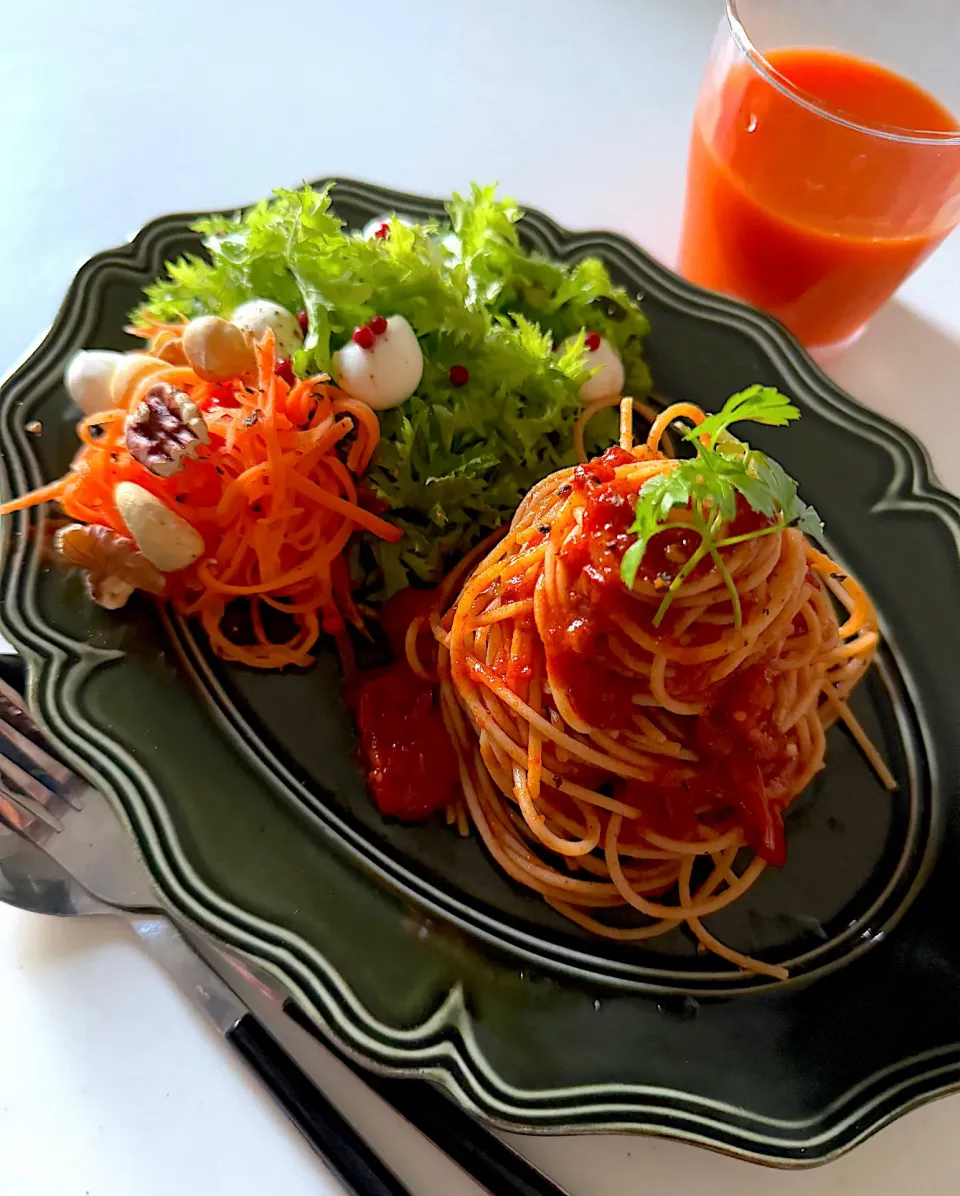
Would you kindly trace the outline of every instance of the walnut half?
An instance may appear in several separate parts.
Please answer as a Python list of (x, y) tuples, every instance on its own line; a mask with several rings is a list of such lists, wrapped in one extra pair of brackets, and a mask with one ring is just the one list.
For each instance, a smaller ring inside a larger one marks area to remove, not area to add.
[(134, 412), (127, 417), (125, 431), (126, 444), (131, 456), (156, 476), (167, 477), (183, 469), (183, 458), (194, 456), (199, 446), (209, 443), (208, 429), (199, 410), (183, 391), (169, 383), (159, 382), (149, 388)]
[(99, 605), (110, 610), (122, 607), (136, 588), (158, 595), (163, 593), (165, 584), (163, 574), (138, 551), (133, 541), (119, 535), (107, 527), (74, 523), (58, 529), (54, 539), (55, 548), (62, 558), (85, 571), (85, 584), (90, 597)]

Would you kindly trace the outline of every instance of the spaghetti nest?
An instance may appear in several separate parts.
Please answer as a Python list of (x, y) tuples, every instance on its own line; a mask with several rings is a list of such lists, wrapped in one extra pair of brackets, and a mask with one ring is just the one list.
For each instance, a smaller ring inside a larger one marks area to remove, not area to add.
[[(620, 570), (639, 489), (652, 477), (679, 467), (658, 450), (663, 431), (680, 415), (699, 423), (704, 413), (687, 405), (668, 409), (655, 421), (646, 443), (632, 449), (626, 399), (620, 446), (590, 464), (560, 471), (533, 488), (516, 513), (507, 533), (474, 569), (444, 618), (436, 618), (442, 715), (458, 754), (466, 813), (497, 863), (516, 881), (538, 892), (555, 909), (599, 936), (628, 941), (651, 939), (685, 923), (704, 947), (743, 969), (782, 978), (786, 970), (748, 957), (716, 940), (702, 919), (743, 896), (767, 865), (784, 861), (782, 814), (824, 763), (825, 729), (842, 717), (891, 786), (888, 774), (845, 702), (870, 664), (878, 643), (876, 614), (863, 589), (794, 528), (749, 536), (763, 522), (742, 504), (726, 535), (735, 542), (692, 569), (659, 623), (665, 588), (697, 547), (685, 527), (655, 535), (631, 589), (621, 582)], [(730, 591), (731, 580), (740, 600), (735, 613)]]

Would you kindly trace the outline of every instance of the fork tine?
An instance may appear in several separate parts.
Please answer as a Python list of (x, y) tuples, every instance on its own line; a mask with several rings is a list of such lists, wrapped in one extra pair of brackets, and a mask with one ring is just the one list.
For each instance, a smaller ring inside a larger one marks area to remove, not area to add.
[(46, 750), (46, 737), (30, 714), (20, 693), (0, 676), (0, 714), (7, 718), (0, 717), (0, 742), (6, 740), (60, 787), (59, 795), (77, 810), (83, 810), (83, 803), (77, 788), (84, 785), (83, 780), (66, 765)]
[(28, 737), (4, 719), (0, 717), (0, 742), (6, 741), (13, 745), (18, 751), (58, 784), (63, 785), (69, 784), (75, 774), (64, 765), (46, 752), (33, 740)]
[[(57, 795), (78, 811), (84, 810), (84, 802), (81, 796), (68, 784), (63, 787), (59, 790)], [(76, 780), (80, 779), (73, 776), (72, 779)]]
[(12, 784), (41, 805), (46, 806), (57, 794), (39, 781), (14, 761), (0, 754), (0, 777)]
[(0, 711), (11, 721), (15, 722), (20, 730), (29, 734), (38, 732), (32, 717), (26, 712), (24, 698), (15, 688), (0, 675)]
[[(55, 832), (62, 831), (62, 823), (56, 816), (42, 804), (27, 794), (15, 793), (4, 784), (0, 783), (0, 799), (7, 802), (14, 807), (38, 819)], [(25, 824), (17, 820), (13, 825), (15, 829), (19, 830), (36, 841), (36, 837), (29, 823)], [(8, 819), (0, 809), (0, 821), (7, 825)]]
[(5, 798), (0, 791), (0, 827), (9, 830), (25, 830), (26, 824), (35, 822), (34, 816), (28, 813), (18, 804)]

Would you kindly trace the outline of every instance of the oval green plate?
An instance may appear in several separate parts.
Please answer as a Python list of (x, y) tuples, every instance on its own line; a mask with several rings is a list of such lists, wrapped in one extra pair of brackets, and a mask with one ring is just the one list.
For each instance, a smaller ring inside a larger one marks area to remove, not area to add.
[[(625, 1128), (676, 1137), (767, 1162), (793, 1166), (830, 1158), (921, 1100), (960, 1085), (960, 937), (955, 916), (960, 869), (960, 569), (960, 504), (936, 486), (918, 443), (837, 391), (779, 324), (756, 312), (685, 284), (630, 243), (606, 233), (571, 234), (532, 212), (520, 226), (530, 245), (556, 258), (598, 255), (643, 302), (653, 326), (648, 355), (660, 393), (712, 407), (751, 382), (775, 384), (795, 397), (805, 416), (788, 437), (759, 428), (751, 440), (775, 452), (825, 518), (833, 553), (867, 585), (881, 613), (886, 645), (855, 707), (896, 774), (898, 790), (884, 792), (842, 729), (830, 731), (828, 766), (790, 815), (788, 866), (768, 872), (743, 901), (710, 921), (714, 932), (738, 947), (790, 965), (791, 981), (778, 985), (702, 956), (680, 930), (641, 949), (598, 942), (507, 881), (474, 839), (461, 840), (437, 822), (411, 828), (382, 820), (364, 794), (334, 658), (324, 653), (308, 674), (264, 675), (215, 662), (189, 626), (143, 600), (111, 615), (88, 604), (79, 582), (44, 563), (42, 510), (4, 520), (0, 626), (28, 662), (32, 708), (67, 758), (109, 797), (132, 829), (161, 893), (174, 909), (271, 970), (344, 1048), (379, 1067), (436, 1080), (469, 1109), (496, 1125), (534, 1133)], [(188, 215), (154, 221), (125, 246), (99, 255), (80, 269), (51, 333), (3, 387), (0, 403), (3, 493), (13, 495), (62, 473), (75, 450), (75, 416), (61, 384), (64, 361), (79, 347), (129, 348), (124, 316), (166, 259), (198, 247)], [(341, 181), (333, 205), (353, 227), (385, 211), (435, 216), (437, 202)]]

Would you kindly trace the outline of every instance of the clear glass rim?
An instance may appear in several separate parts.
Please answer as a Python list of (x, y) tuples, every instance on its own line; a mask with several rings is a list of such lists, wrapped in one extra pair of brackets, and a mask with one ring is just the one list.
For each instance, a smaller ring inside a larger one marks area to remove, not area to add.
[(913, 130), (890, 126), (865, 124), (856, 121), (826, 106), (814, 96), (797, 87), (775, 69), (751, 41), (739, 12), (737, 0), (725, 0), (727, 22), (734, 42), (754, 70), (780, 92), (809, 110), (835, 123), (867, 135), (910, 144), (945, 145), (960, 145), (960, 132), (929, 130)]

